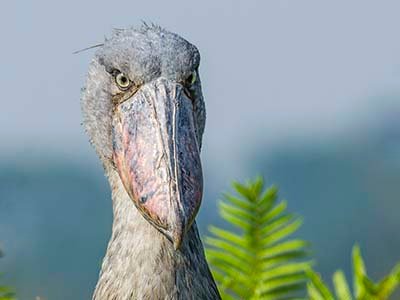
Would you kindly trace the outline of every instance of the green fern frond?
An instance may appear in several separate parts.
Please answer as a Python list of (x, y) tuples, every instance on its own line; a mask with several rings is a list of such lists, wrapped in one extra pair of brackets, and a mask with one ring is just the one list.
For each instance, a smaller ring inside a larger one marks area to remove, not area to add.
[(333, 277), (333, 281), (336, 297), (341, 300), (345, 299), (347, 300), (351, 300), (353, 299), (349, 286), (347, 282), (344, 274), (342, 270), (339, 270), (334, 273)]
[(224, 199), (219, 204), (219, 211), (222, 218), (232, 225), (235, 230), (226, 230), (213, 226), (209, 227), (210, 235), (204, 240), (207, 246), (206, 252), (214, 277), (218, 284), (223, 299), (244, 299), (261, 300), (298, 299), (308, 279), (304, 271), (310, 267), (310, 262), (304, 260), (308, 255), (309, 244), (304, 241), (296, 239), (287, 239), (298, 230), (302, 223), (300, 218), (286, 212), (287, 205), (285, 201), (278, 202), (277, 188), (273, 186), (265, 189), (263, 179), (259, 177), (244, 184), (234, 181), (233, 186), (238, 195), (224, 194)]
[(353, 285), (354, 295), (352, 295), (348, 284), (345, 278), (344, 273), (340, 270), (335, 272), (333, 276), (333, 282), (336, 298), (326, 285), (324, 284), (319, 275), (310, 269), (306, 271), (309, 278), (307, 286), (308, 293), (310, 300), (354, 300), (387, 300), (400, 284), (400, 264), (397, 264), (388, 275), (379, 282), (375, 284), (367, 275), (366, 268), (361, 253), (360, 249), (357, 245), (353, 247), (352, 255), (353, 265)]

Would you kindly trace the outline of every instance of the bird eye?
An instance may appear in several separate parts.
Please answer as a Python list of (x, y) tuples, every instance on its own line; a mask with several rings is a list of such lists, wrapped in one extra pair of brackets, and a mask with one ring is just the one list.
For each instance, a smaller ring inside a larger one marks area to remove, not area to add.
[(121, 89), (125, 89), (129, 87), (131, 82), (130, 81), (128, 77), (124, 74), (122, 73), (118, 73), (115, 77), (116, 82), (117, 84)]
[(196, 81), (197, 80), (197, 76), (196, 71), (194, 71), (187, 77), (186, 82), (188, 86), (189, 86), (193, 85)]

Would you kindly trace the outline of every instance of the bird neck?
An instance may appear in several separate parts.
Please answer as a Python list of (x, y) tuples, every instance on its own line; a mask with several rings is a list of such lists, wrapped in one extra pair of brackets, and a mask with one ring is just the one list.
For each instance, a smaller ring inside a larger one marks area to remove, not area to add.
[(136, 208), (123, 187), (118, 175), (115, 171), (110, 171), (108, 175), (112, 191), (114, 221), (113, 219), (112, 235), (109, 243), (93, 298), (95, 300), (105, 300), (112, 299), (119, 300), (142, 299), (220, 299), (216, 286), (208, 267), (196, 224), (192, 225), (185, 238), (179, 250), (174, 250), (172, 243), (166, 239), (163, 235), (145, 220)]

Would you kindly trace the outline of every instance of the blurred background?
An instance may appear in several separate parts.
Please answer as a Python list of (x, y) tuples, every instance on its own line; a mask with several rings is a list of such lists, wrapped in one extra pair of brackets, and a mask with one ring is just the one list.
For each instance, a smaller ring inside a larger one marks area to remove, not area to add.
[(327, 280), (339, 266), (350, 275), (350, 254), (353, 243), (359, 242), (370, 272), (374, 280), (384, 275), (400, 258), (399, 216), (400, 210), (400, 22), (398, 1), (313, 1), (309, 0), (231, 1), (226, 0), (180, 1), (29, 1), (15, 0), (0, 2), (0, 89), (0, 247), (6, 254), (0, 261), (0, 273), (6, 273), (2, 281), (15, 286), (20, 299), (33, 299), (38, 295), (46, 299), (89, 299), (95, 285), (102, 258), (111, 230), (112, 213), (109, 187), (101, 166), (82, 129), (79, 97), (93, 49), (73, 56), (73, 51), (102, 42), (112, 29), (140, 25), (142, 20), (156, 23), (180, 34), (199, 47), (202, 56), (201, 73), (208, 114), (202, 154), (205, 180), (205, 197), (198, 218), (202, 234), (206, 233), (207, 225), (220, 223), (215, 203), (223, 191), (230, 191), (229, 182), (233, 179), (240, 180), (260, 174), (280, 188), (280, 195), (289, 201), (289, 210), (304, 216), (305, 224), (297, 235), (311, 242), (318, 264), (316, 268)]

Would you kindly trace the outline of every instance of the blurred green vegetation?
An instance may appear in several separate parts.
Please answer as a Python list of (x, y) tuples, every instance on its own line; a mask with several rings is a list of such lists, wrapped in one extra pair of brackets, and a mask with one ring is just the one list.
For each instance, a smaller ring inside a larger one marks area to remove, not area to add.
[(6, 286), (1, 286), (0, 284), (0, 300), (13, 300), (17, 298), (15, 298), (15, 294), (12, 290), (12, 289)]
[[(15, 294), (13, 290), (10, 287), (3, 285), (0, 282), (0, 300), (15, 300)], [(0, 250), (0, 259), (3, 255), (3, 253), (1, 249)]]

